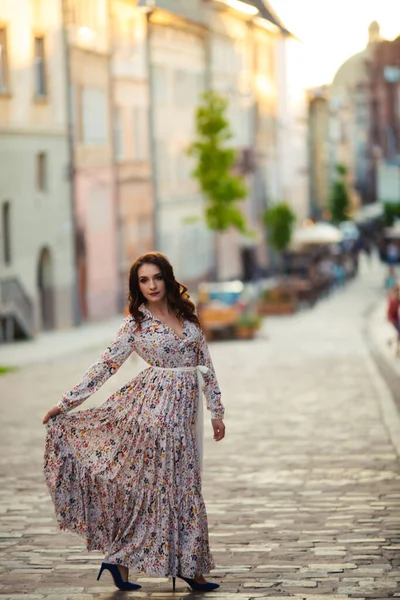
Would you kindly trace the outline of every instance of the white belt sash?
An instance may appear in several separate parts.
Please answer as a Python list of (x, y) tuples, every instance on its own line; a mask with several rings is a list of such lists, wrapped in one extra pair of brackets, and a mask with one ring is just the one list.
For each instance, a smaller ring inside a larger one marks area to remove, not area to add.
[(208, 367), (201, 365), (194, 367), (178, 367), (174, 368), (162, 367), (151, 367), (152, 369), (160, 371), (181, 372), (196, 372), (198, 380), (198, 393), (196, 417), (195, 423), (196, 437), (198, 451), (200, 463), (200, 467), (202, 470), (203, 462), (203, 425), (204, 421), (203, 410), (203, 399), (202, 394), (205, 383), (203, 375), (209, 371)]

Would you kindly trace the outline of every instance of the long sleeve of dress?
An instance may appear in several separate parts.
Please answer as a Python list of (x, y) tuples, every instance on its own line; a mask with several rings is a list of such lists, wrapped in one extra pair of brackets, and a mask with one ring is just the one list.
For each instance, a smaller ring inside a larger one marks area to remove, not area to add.
[(203, 375), (205, 384), (204, 387), (204, 393), (206, 400), (207, 409), (211, 411), (211, 419), (224, 419), (224, 407), (221, 401), (221, 394), (216, 376), (215, 371), (206, 340), (203, 332), (201, 332), (201, 338), (199, 344), (198, 364), (208, 367), (208, 372)]
[(95, 392), (115, 373), (131, 354), (134, 350), (134, 340), (132, 322), (131, 316), (124, 319), (124, 320), (118, 331), (114, 340), (96, 362), (92, 364), (78, 384), (71, 391), (64, 393), (62, 399), (57, 405), (61, 410), (61, 412), (67, 412), (77, 407), (81, 404)]

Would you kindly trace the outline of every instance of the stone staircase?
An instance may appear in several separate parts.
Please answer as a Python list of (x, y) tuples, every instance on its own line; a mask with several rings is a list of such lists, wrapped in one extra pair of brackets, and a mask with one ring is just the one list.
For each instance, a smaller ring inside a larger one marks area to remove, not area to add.
[(34, 312), (32, 300), (28, 296), (19, 280), (14, 277), (0, 279), (0, 343), (11, 342), (18, 339), (31, 339), (34, 335)]

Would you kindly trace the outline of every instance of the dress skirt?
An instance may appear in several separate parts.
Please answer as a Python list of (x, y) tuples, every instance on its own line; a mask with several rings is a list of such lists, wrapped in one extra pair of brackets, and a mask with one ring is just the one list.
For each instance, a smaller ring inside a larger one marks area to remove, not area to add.
[(207, 516), (201, 490), (201, 477), (195, 427), (198, 391), (197, 373), (158, 371), (150, 367), (110, 397), (101, 407), (70, 413), (63, 413), (48, 422), (45, 451), (45, 477), (51, 494), (60, 528), (77, 534), (86, 542), (87, 549), (104, 552), (106, 562), (122, 565), (155, 576), (192, 576), (208, 572), (215, 566), (209, 550)]

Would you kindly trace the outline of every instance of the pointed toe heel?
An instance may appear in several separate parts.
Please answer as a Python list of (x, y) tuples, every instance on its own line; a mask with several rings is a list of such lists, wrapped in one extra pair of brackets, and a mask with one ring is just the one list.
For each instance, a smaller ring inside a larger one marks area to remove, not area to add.
[(117, 565), (105, 563), (102, 563), (99, 573), (96, 580), (99, 580), (104, 570), (108, 570), (113, 577), (114, 583), (117, 588), (122, 591), (133, 591), (141, 588), (142, 587), (138, 584), (123, 581), (122, 577)]
[(179, 578), (186, 582), (191, 588), (192, 590), (202, 592), (210, 592), (215, 590), (219, 588), (220, 586), (219, 584), (211, 582), (207, 582), (204, 584), (197, 583), (194, 579), (187, 578), (180, 576), (179, 577)]

